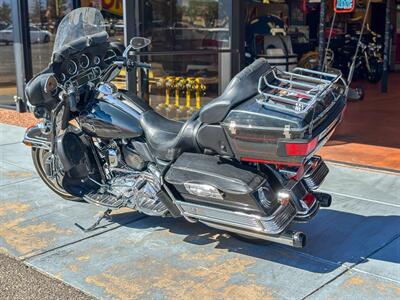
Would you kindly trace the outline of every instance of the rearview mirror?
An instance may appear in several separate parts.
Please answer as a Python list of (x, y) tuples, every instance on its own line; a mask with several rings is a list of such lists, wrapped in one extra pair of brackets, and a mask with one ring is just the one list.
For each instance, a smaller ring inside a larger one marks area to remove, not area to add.
[(147, 47), (151, 42), (151, 40), (143, 37), (135, 37), (130, 40), (130, 45), (133, 49), (138, 50)]

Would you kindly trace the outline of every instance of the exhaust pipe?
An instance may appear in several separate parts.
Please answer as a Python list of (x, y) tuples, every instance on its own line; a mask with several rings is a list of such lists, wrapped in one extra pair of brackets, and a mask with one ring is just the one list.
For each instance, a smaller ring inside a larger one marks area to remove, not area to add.
[(268, 241), (294, 247), (297, 248), (301, 248), (305, 247), (306, 243), (306, 237), (305, 233), (288, 230), (279, 235), (268, 235), (258, 232), (250, 231), (235, 227), (231, 227), (226, 225), (216, 223), (202, 220), (198, 220), (201, 222), (209, 226), (217, 229), (235, 233), (250, 237)]

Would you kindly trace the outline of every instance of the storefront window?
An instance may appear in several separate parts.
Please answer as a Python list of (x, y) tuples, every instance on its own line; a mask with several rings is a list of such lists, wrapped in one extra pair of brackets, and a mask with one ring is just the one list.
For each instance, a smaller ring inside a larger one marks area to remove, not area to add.
[(93, 7), (99, 9), (102, 13), (106, 23), (106, 28), (112, 42), (119, 42), (124, 43), (124, 32), (123, 11), (123, 7), (122, 0), (80, 0), (81, 7)]
[(46, 68), (50, 61), (53, 48), (54, 41), (58, 26), (64, 16), (70, 12), (73, 8), (72, 0), (57, 1), (55, 0), (29, 0), (29, 10), (30, 30), (31, 48), (32, 60), (33, 74), (35, 74)]
[(141, 59), (149, 61), (152, 65), (152, 69), (149, 74), (148, 87), (150, 93), (149, 100), (152, 106), (168, 117), (178, 119), (185, 119), (220, 93), (221, 89), (221, 78), (230, 78), (231, 25), (232, 9), (232, 1), (204, 0), (141, 0), (139, 17), (140, 21), (140, 35), (151, 39), (152, 43), (146, 50), (147, 55), (142, 55)]
[[(29, 0), (30, 31), (33, 72), (35, 74), (46, 68), (50, 61), (58, 25), (66, 14), (73, 10), (73, 0)], [(122, 0), (109, 1), (103, 0), (81, 0), (81, 6), (95, 7), (102, 11), (106, 22), (106, 27), (112, 41), (116, 41), (123, 42)]]
[(203, 1), (195, 0), (142, 0), (141, 32), (147, 36), (151, 36), (152, 40), (152, 51), (169, 51), (173, 50), (177, 51), (181, 50), (230, 49), (230, 34), (229, 30), (230, 26), (229, 22), (231, 17), (231, 1), (227, 1), (207, 0)]
[(2, 60), (0, 67), (0, 104), (5, 105), (9, 105), (13, 104), (13, 97), (16, 93), (16, 85), (15, 64), (13, 44), (13, 32), (11, 10), (11, 0), (4, 0), (0, 2), (0, 56)]

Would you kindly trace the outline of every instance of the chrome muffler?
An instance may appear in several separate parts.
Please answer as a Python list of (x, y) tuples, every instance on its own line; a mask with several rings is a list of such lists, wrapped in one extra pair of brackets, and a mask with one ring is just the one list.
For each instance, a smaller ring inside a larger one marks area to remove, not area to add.
[(266, 217), (241, 212), (233, 211), (176, 200), (175, 203), (181, 212), (182, 216), (188, 218), (192, 221), (198, 221), (214, 228), (231, 232), (254, 238), (265, 240), (290, 246), (298, 248), (304, 247), (306, 242), (306, 237), (304, 233), (300, 232), (294, 232), (285, 230), (295, 217), (296, 211), (294, 207), (290, 205), (280, 207), (272, 216)]

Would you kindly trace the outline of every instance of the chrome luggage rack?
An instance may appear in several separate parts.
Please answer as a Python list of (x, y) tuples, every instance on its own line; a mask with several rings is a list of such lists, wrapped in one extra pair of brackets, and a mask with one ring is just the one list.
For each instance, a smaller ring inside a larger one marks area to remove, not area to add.
[(264, 106), (276, 109), (278, 104), (280, 109), (287, 110), (298, 113), (303, 113), (311, 109), (318, 100), (324, 98), (328, 93), (332, 93), (336, 99), (339, 95), (333, 94), (333, 85), (340, 80), (345, 84), (341, 73), (327, 73), (301, 68), (296, 68), (291, 72), (282, 71), (276, 68), (272, 68), (269, 72), (260, 77), (258, 85), (258, 92), (262, 97), (257, 98), (257, 101)]

